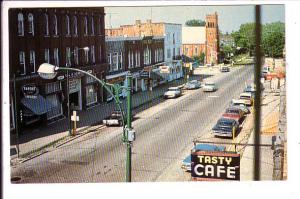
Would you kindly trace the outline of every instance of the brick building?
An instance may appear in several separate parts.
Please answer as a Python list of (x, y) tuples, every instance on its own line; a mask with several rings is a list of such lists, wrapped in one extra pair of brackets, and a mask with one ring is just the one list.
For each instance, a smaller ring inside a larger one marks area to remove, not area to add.
[[(45, 62), (62, 67), (73, 67), (88, 71), (101, 79), (105, 79), (105, 75), (107, 67), (105, 52), (104, 8), (21, 8), (9, 10), (9, 41), (10, 45), (9, 50), (10, 88), (11, 108), (11, 129), (15, 129), (15, 120), (22, 127), (41, 121), (45, 123), (54, 122), (59, 119), (67, 116), (67, 98), (69, 93), (70, 107), (74, 110), (84, 110), (91, 106), (103, 101), (103, 90), (94, 80), (79, 73), (69, 72), (69, 76), (60, 72), (55, 79), (51, 80), (42, 79), (37, 73), (39, 65)], [(27, 96), (29, 91), (35, 91), (35, 96)], [(82, 47), (89, 47), (89, 51), (83, 51)], [(69, 92), (67, 89), (67, 79), (69, 79)], [(15, 81), (16, 92), (14, 93), (14, 83)]]
[(153, 36), (164, 37), (164, 59), (166, 71), (168, 71), (167, 80), (170, 81), (182, 77), (183, 73), (181, 64), (180, 60), (181, 50), (182, 40), (181, 42), (182, 36), (182, 25), (180, 24), (160, 22), (154, 23), (149, 19), (144, 23), (142, 23), (141, 20), (136, 20), (134, 25), (123, 25), (117, 28), (106, 29), (106, 35), (110, 37), (117, 37), (121, 36), (128, 37), (136, 37)]
[(216, 64), (218, 63), (219, 47), (219, 36), (218, 21), (218, 17), (217, 13), (213, 13), (215, 14), (206, 15), (206, 17), (205, 22), (206, 22), (204, 27), (183, 27), (182, 36), (182, 49), (183, 55), (186, 55), (187, 57), (200, 56), (203, 52), (205, 55), (205, 63)]
[[(125, 77), (129, 70), (133, 77), (132, 87), (135, 92), (139, 91), (143, 91), (147, 90), (150, 86), (155, 87), (160, 81), (163, 78), (157, 74), (155, 74), (155, 70), (159, 69), (159, 65), (162, 65), (164, 60), (164, 55), (163, 51), (164, 47), (164, 37), (143, 36), (145, 37), (106, 37), (106, 49), (107, 59), (109, 66), (109, 72), (106, 78), (108, 83), (117, 83), (122, 86), (127, 84)], [(152, 71), (149, 76), (149, 67), (151, 67)]]

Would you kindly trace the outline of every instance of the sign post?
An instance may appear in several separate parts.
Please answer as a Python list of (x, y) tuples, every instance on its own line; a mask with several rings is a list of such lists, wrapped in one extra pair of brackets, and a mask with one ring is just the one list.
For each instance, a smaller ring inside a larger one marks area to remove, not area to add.
[(235, 153), (222, 152), (216, 151), (196, 151), (191, 153), (191, 173), (192, 179), (197, 181), (200, 180), (240, 180), (240, 155)]
[(77, 116), (77, 111), (73, 111), (73, 116), (72, 114), (71, 119), (74, 123), (72, 131), (72, 135), (75, 136), (76, 134), (76, 122), (79, 121), (79, 116)]

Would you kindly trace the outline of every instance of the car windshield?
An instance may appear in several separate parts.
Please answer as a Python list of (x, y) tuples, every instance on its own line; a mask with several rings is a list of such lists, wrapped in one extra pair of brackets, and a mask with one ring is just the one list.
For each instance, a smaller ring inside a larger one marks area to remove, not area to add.
[(239, 110), (237, 109), (228, 109), (227, 108), (226, 113), (239, 113)]
[(250, 99), (250, 96), (246, 96), (242, 95), (244, 96), (240, 96), (240, 99)]
[(207, 83), (204, 85), (209, 86), (215, 86), (215, 84), (213, 83)]
[(219, 120), (217, 124), (219, 125), (217, 126), (224, 126), (228, 127), (232, 126), (233, 122), (232, 120)]
[(170, 88), (167, 90), (172, 91), (178, 91), (180, 89), (176, 88)]

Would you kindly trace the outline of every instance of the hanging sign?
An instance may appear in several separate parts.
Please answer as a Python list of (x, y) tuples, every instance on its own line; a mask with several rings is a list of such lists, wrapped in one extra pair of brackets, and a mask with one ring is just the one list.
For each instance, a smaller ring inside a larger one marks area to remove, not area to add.
[(22, 91), (23, 95), (27, 98), (36, 98), (39, 93), (39, 90), (35, 84), (27, 84), (22, 86)]
[(200, 151), (196, 151), (191, 153), (191, 165), (192, 163), (191, 173), (193, 180), (210, 180), (208, 179), (215, 180), (240, 180), (240, 154), (224, 152)]

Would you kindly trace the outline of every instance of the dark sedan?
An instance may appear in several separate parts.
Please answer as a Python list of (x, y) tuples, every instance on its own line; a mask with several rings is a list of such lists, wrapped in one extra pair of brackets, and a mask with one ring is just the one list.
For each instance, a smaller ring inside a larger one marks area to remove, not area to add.
[(212, 128), (213, 135), (215, 136), (226, 137), (233, 137), (233, 131), (234, 127), (236, 131), (237, 132), (239, 128), (239, 123), (234, 119), (222, 118), (218, 120), (216, 125)]

